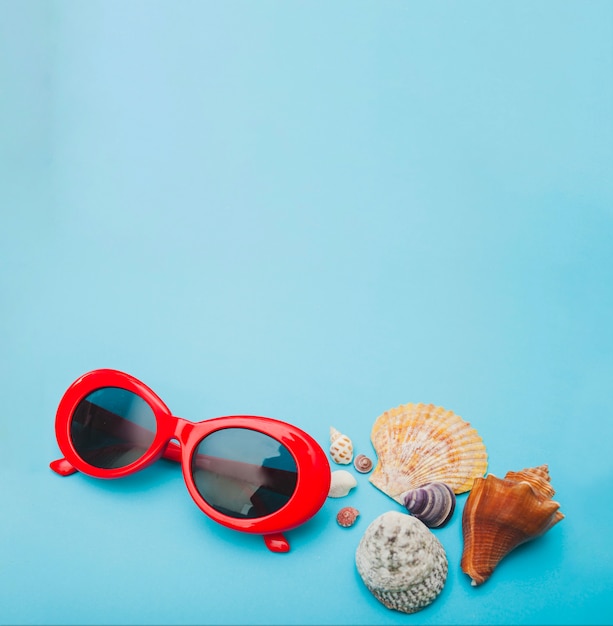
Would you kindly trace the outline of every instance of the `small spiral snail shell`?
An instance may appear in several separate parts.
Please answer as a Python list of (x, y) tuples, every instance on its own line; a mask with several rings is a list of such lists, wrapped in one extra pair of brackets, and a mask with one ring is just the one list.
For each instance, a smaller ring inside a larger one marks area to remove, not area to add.
[(357, 471), (364, 474), (370, 472), (373, 466), (373, 462), (370, 458), (363, 454), (358, 454), (354, 460), (354, 466)]
[(336, 517), (337, 523), (342, 527), (350, 527), (354, 525), (360, 513), (356, 508), (352, 507), (343, 507), (338, 513)]
[(430, 528), (436, 528), (444, 526), (451, 518), (455, 510), (456, 498), (454, 492), (447, 484), (440, 482), (432, 482), (422, 487), (408, 491), (404, 497), (404, 504), (410, 514), (417, 518)]

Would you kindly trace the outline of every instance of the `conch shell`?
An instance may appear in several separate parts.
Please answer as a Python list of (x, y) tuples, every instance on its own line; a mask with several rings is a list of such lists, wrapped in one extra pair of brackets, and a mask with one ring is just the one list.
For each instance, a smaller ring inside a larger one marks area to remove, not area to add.
[(560, 505), (551, 499), (555, 492), (551, 486), (547, 464), (538, 467), (525, 469), (519, 472), (508, 472), (503, 480), (491, 474), (484, 478), (476, 479), (465, 504), (462, 521), (464, 546), (461, 562), (461, 570), (471, 577), (473, 586), (480, 585), (488, 579), (499, 562), (517, 546), (543, 534), (565, 517), (558, 509)]
[(330, 427), (330, 440), (331, 444), (330, 449), (330, 454), (335, 463), (340, 464), (350, 464), (353, 458), (353, 445), (351, 440), (348, 436), (343, 434), (333, 427)]
[(409, 403), (387, 411), (377, 418), (371, 432), (371, 440), (378, 456), (378, 464), (369, 479), (372, 484), (402, 505), (407, 492), (434, 482), (446, 483), (457, 494), (467, 491), (472, 487), (475, 478), (483, 476), (487, 468), (487, 453), (481, 437), (471, 425), (452, 412), (433, 405)]

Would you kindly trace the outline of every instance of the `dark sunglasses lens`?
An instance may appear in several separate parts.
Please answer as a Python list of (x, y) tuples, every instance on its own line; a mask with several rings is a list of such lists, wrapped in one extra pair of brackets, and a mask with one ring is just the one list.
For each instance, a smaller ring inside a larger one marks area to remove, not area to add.
[(137, 395), (121, 388), (107, 387), (93, 392), (80, 402), (73, 416), (70, 428), (71, 437), (75, 450), (83, 460), (95, 467), (106, 469), (115, 469), (124, 467), (136, 461), (146, 453), (154, 440), (156, 428), (156, 419), (153, 411), (147, 402)]
[(282, 508), (289, 500), (294, 492), (297, 481), (297, 468), (293, 456), (280, 442), (260, 432), (246, 429), (228, 428), (213, 432), (198, 445), (192, 458), (192, 472), (197, 489), (207, 503), (221, 513), (236, 518), (256, 518), (268, 515)]

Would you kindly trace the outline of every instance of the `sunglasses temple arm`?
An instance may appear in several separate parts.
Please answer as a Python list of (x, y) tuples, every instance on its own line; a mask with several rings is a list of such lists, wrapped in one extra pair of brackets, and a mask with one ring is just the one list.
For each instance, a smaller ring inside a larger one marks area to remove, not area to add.
[(181, 447), (177, 444), (171, 441), (168, 444), (161, 457), (166, 460), (172, 461), (177, 463), (181, 463), (182, 458)]
[(280, 553), (288, 552), (290, 548), (289, 544), (285, 537), (280, 533), (271, 534), (265, 535), (263, 537), (265, 544), (270, 551)]
[(76, 473), (78, 470), (72, 466), (73, 465), (64, 458), (63, 458), (50, 462), (50, 468), (56, 473), (62, 476), (67, 476)]
[[(78, 470), (72, 466), (72, 464), (64, 458), (55, 460), (50, 463), (50, 468), (56, 473), (62, 476), (67, 476), (76, 473)], [(162, 456), (164, 459), (178, 463), (181, 463), (181, 450), (180, 446), (173, 442), (169, 442)]]

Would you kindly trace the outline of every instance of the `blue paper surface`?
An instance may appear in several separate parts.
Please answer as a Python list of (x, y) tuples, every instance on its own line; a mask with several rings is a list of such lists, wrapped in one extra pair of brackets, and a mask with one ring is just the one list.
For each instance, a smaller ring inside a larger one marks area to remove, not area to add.
[[(3, 384), (0, 423), (0, 624), (612, 624), (613, 565), (611, 534), (613, 331), (613, 5), (609, 2), (392, 2), (0, 1), (0, 365)], [(228, 530), (207, 519), (189, 498), (179, 467), (163, 461), (129, 478), (113, 481), (54, 475), (47, 464), (59, 456), (54, 434), (55, 409), (66, 387), (82, 373), (102, 366), (126, 370), (154, 388), (175, 414), (193, 420), (245, 412), (289, 421), (306, 430), (327, 449), (330, 425), (351, 436), (357, 451), (375, 457), (369, 438), (372, 423), (384, 410), (409, 402), (434, 403), (458, 413), (479, 431), (487, 447), (491, 474), (547, 464), (565, 519), (544, 536), (510, 553), (484, 585), (474, 589), (461, 569), (463, 495), (450, 525), (435, 532), (447, 551), (450, 572), (442, 593), (431, 606), (412, 617), (388, 610), (368, 593), (354, 567), (355, 548), (371, 520), (399, 506), (356, 473), (358, 485), (344, 500), (329, 500), (311, 522), (287, 534), (293, 550), (284, 555), (270, 553), (260, 538)], [(334, 516), (346, 504), (362, 512), (354, 528), (339, 529)]]

